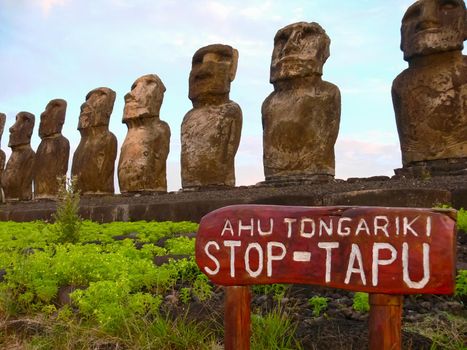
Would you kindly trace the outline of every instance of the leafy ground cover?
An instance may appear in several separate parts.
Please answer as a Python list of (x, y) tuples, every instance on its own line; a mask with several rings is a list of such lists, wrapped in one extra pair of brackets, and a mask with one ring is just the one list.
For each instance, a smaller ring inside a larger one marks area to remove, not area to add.
[[(79, 233), (69, 242), (63, 234), (63, 222), (51, 224), (38, 221), (30, 223), (0, 222), (0, 349), (222, 349), (222, 337), (223, 289), (211, 284), (199, 270), (194, 260), (194, 234), (198, 224), (187, 222), (124, 222), (101, 224), (85, 221), (79, 222)], [(355, 349), (365, 331), (368, 312), (366, 295), (309, 287), (304, 291), (294, 285), (253, 286), (252, 319), (253, 328), (252, 349)], [(407, 298), (404, 319), (406, 325), (405, 348), (418, 349), (465, 349), (467, 333), (466, 313), (464, 304), (467, 293), (467, 270), (460, 270), (457, 279), (457, 295), (453, 297), (417, 296)], [(460, 211), (459, 225), (461, 242), (467, 228), (466, 211)]]

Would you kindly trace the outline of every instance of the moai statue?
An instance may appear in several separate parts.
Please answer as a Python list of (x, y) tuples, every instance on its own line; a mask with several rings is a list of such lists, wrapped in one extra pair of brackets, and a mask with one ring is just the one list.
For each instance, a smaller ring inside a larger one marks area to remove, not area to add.
[(41, 114), (41, 118), (39, 128), (39, 135), (42, 140), (37, 150), (34, 165), (34, 199), (56, 199), (60, 187), (62, 183), (60, 180), (66, 175), (68, 168), (68, 164), (70, 148), (69, 142), (61, 133), (65, 118), (67, 104), (65, 100), (61, 99), (53, 99), (47, 105), (45, 111)]
[(419, 0), (409, 7), (402, 20), (401, 33), (401, 49), (409, 66), (393, 82), (392, 95), (402, 155), (403, 168), (394, 170), (397, 175), (421, 177), (434, 175), (457, 174), (467, 174), (467, 56), (462, 55), (463, 42), (467, 37), (467, 23), (465, 3), (461, 0)]
[(32, 200), (33, 169), (35, 154), (30, 144), (34, 126), (35, 118), (33, 114), (26, 112), (21, 112), (17, 114), (15, 124), (9, 129), (10, 133), (10, 138), (8, 146), (13, 150), (8, 161), (2, 177), (2, 186), (4, 191), (5, 197), (7, 201), (25, 200)]
[(114, 194), (114, 171), (117, 152), (117, 140), (114, 134), (110, 132), (108, 127), (116, 95), (114, 91), (108, 88), (103, 87), (92, 90), (88, 93), (85, 101), (81, 107), (81, 111), (78, 126), (81, 135), (81, 139), (73, 157), (71, 174), (77, 177), (77, 187), (83, 195), (87, 195)]
[(337, 86), (322, 80), (323, 65), (329, 56), (330, 39), (320, 25), (316, 23), (299, 22), (286, 26), (275, 34), (270, 73), (270, 80), (275, 90), (267, 97), (262, 106), (263, 142), (263, 158), (266, 183), (290, 183), (308, 181), (325, 181), (333, 179), (335, 172), (335, 162), (334, 147), (339, 128), (341, 104), (340, 99), (340, 92)]
[[(4, 151), (0, 149), (0, 202), (3, 202), (4, 198), (3, 193), (1, 182), (2, 176), (4, 170), (6, 159), (6, 155)], [(0, 148), (1, 146), (1, 141), (4, 130), (4, 128), (6, 120), (6, 116), (4, 113), (0, 113)]]
[(242, 113), (239, 105), (229, 99), (230, 85), (235, 76), (238, 60), (238, 51), (227, 45), (213, 44), (199, 49), (194, 55), (192, 61), (192, 68), (189, 79), (189, 97), (193, 104), (193, 108), (184, 117), (181, 128), (181, 169), (182, 187), (186, 190), (214, 187), (230, 187), (235, 186), (234, 158), (239, 145), (242, 125)]
[(157, 75), (149, 74), (138, 78), (133, 84), (130, 92), (125, 95), (125, 102), (123, 122), (127, 124), (128, 132), (122, 147), (118, 167), (118, 178), (121, 193), (138, 193), (167, 192), (166, 167), (166, 161), (169, 153), (170, 129), (167, 123), (160, 120), (159, 115), (165, 91), (165, 86)]

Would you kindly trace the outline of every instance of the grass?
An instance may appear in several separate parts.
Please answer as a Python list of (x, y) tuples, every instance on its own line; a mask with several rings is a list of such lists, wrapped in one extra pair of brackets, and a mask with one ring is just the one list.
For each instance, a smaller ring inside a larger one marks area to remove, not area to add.
[(152, 320), (142, 319), (137, 322), (128, 322), (126, 331), (116, 335), (111, 335), (95, 327), (91, 327), (78, 322), (68, 322), (51, 318), (47, 319), (42, 316), (32, 319), (24, 320), (24, 323), (36, 324), (37, 329), (33, 332), (13, 333), (7, 332), (5, 325), (0, 336), (0, 346), (4, 349), (16, 346), (12, 349), (37, 350), (111, 349), (142, 350), (146, 349), (171, 350), (204, 350), (221, 349), (216, 331), (211, 324), (190, 321), (185, 317), (180, 317), (174, 320), (168, 317), (158, 317)]
[(457, 316), (446, 313), (438, 315), (430, 316), (425, 317), (422, 321), (414, 323), (409, 323), (403, 326), (405, 330), (418, 333), (430, 339), (433, 343), (431, 349), (434, 350), (467, 350), (467, 319), (462, 316)]
[(254, 350), (281, 350), (302, 349), (300, 343), (296, 340), (294, 336), (297, 325), (291, 321), (289, 317), (280, 307), (277, 307), (265, 315), (252, 314), (252, 326), (251, 349)]

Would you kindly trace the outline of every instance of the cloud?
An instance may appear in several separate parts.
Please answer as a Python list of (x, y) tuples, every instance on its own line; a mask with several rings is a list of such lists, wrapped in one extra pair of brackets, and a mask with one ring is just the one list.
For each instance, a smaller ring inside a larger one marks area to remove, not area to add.
[(222, 3), (217, 1), (208, 1), (205, 6), (205, 10), (211, 14), (216, 18), (223, 20), (225, 20), (232, 16), (232, 15), (235, 11), (235, 7), (228, 5)]
[(59, 6), (63, 6), (67, 4), (70, 0), (38, 0), (39, 2), (39, 6), (41, 7), (43, 14), (47, 17), (50, 13), (52, 9), (53, 8)]
[[(390, 176), (394, 174), (393, 169), (401, 167), (399, 146), (389, 134), (387, 139), (381, 133), (378, 141), (378, 135), (374, 134), (369, 134), (367, 139), (363, 138), (359, 138), (347, 137), (339, 139), (336, 144), (336, 178), (363, 177), (367, 177), (379, 175), (385, 175)], [(385, 138), (389, 142), (384, 142)]]

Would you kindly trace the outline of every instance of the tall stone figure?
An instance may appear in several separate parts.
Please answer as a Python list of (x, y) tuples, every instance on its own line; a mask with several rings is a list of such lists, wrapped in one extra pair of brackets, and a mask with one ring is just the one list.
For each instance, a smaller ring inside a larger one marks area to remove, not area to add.
[(86, 100), (81, 107), (81, 113), (79, 118), (78, 129), (81, 135), (81, 140), (73, 156), (72, 169), (72, 176), (77, 176), (77, 187), (83, 195), (91, 194), (95, 195), (100, 194), (114, 194), (114, 171), (117, 152), (117, 140), (114, 134), (109, 131), (109, 123), (116, 95), (114, 91), (105, 87), (93, 89), (86, 95)]
[(31, 147), (30, 143), (35, 121), (35, 116), (27, 112), (21, 112), (17, 114), (15, 124), (9, 129), (10, 133), (9, 146), (12, 150), (11, 154), (2, 177), (2, 185), (6, 200), (12, 201), (19, 200), (32, 200), (33, 167), (35, 154)]
[(228, 45), (214, 44), (199, 49), (194, 55), (192, 61), (192, 68), (189, 79), (189, 97), (193, 104), (193, 108), (184, 117), (181, 128), (181, 166), (182, 188), (191, 189), (215, 187), (228, 187), (235, 186), (234, 158), (239, 145), (242, 125), (242, 112), (239, 105), (229, 99), (230, 85), (235, 77), (238, 60), (238, 51)]
[(63, 178), (67, 173), (70, 148), (69, 142), (61, 133), (65, 118), (67, 104), (65, 100), (61, 99), (54, 99), (49, 102), (41, 116), (39, 128), (39, 134), (41, 141), (36, 153), (34, 165), (34, 199), (56, 199), (60, 185), (59, 179)]
[(118, 167), (118, 178), (121, 193), (150, 192), (167, 192), (166, 167), (166, 161), (169, 153), (170, 129), (167, 123), (160, 120), (159, 115), (165, 91), (165, 86), (157, 75), (149, 74), (138, 78), (133, 84), (130, 92), (125, 95), (125, 102), (123, 122), (127, 124), (128, 132), (122, 147)]
[(393, 82), (392, 94), (401, 148), (403, 169), (396, 169), (396, 174), (415, 176), (467, 173), (467, 57), (462, 54), (463, 43), (467, 36), (467, 23), (465, 3), (461, 0), (419, 0), (409, 7), (402, 20), (401, 33), (401, 48), (409, 65)]
[(329, 56), (330, 39), (318, 23), (299, 22), (287, 26), (279, 30), (275, 35), (270, 72), (270, 80), (275, 90), (267, 97), (262, 106), (263, 142), (263, 157), (266, 182), (278, 183), (331, 180), (335, 173), (334, 145), (338, 134), (340, 118), (340, 92), (337, 86), (322, 80), (323, 65)]
[(0, 113), (0, 202), (3, 202), (4, 197), (1, 182), (6, 160), (6, 156), (5, 152), (1, 149), (1, 141), (4, 130), (4, 128), (6, 120), (6, 116), (4, 113)]

